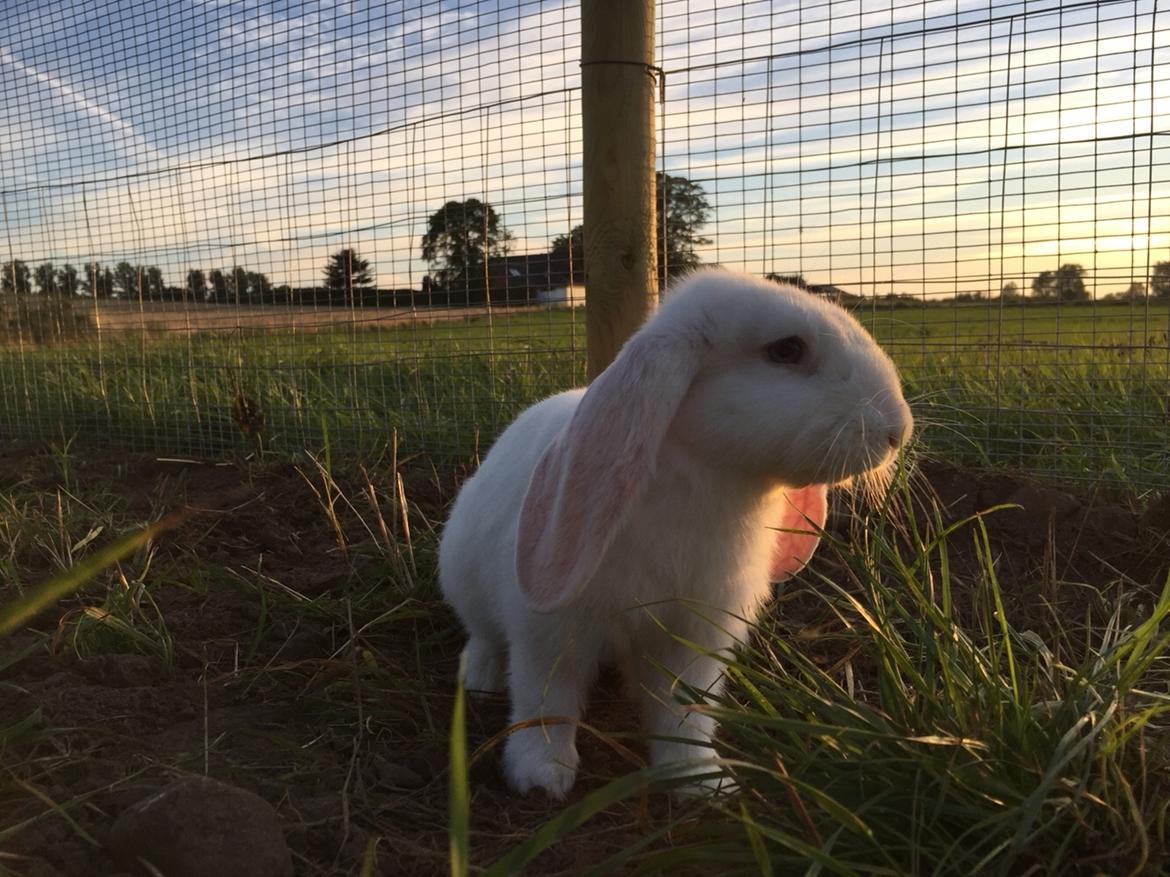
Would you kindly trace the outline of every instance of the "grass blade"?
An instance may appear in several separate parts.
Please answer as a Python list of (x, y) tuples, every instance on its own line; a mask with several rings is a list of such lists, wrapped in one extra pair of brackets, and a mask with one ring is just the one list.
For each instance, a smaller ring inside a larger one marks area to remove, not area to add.
[(187, 517), (186, 513), (178, 513), (167, 517), (154, 524), (125, 536), (95, 552), (90, 556), (76, 563), (67, 570), (0, 609), (0, 636), (9, 635), (34, 616), (57, 601), (75, 592), (103, 570), (129, 555), (162, 533), (174, 527)]
[(469, 873), (470, 861), (469, 816), (469, 787), (466, 740), (464, 672), (464, 658), (460, 664), (453, 708), (450, 733), (449, 824), (449, 852), (452, 877), (465, 877)]

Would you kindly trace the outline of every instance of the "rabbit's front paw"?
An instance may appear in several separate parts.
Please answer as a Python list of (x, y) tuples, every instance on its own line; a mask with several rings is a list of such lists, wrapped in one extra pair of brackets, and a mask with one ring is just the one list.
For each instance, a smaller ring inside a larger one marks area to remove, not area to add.
[(464, 686), (468, 691), (482, 693), (498, 693), (506, 690), (506, 675), (501, 648), (486, 640), (473, 636), (464, 649), (463, 656), (465, 667), (465, 675)]
[(504, 770), (509, 786), (521, 793), (527, 793), (536, 788), (542, 789), (555, 800), (563, 800), (574, 785), (579, 760), (579, 756), (574, 744), (559, 746), (547, 739), (542, 728), (527, 728), (513, 733), (507, 740), (504, 753)]
[(732, 795), (738, 791), (738, 784), (728, 772), (721, 761), (711, 749), (704, 745), (691, 742), (654, 740), (651, 744), (652, 757), (655, 764), (664, 769), (671, 778), (687, 781), (673, 787), (672, 794), (679, 799), (709, 796), (713, 794)]
[[(704, 776), (672, 789), (672, 794), (679, 800), (708, 797), (714, 795), (730, 796), (738, 793), (739, 789), (738, 783), (726, 774)], [(708, 766), (695, 769), (693, 773), (709, 773), (717, 768), (715, 762), (711, 762)]]

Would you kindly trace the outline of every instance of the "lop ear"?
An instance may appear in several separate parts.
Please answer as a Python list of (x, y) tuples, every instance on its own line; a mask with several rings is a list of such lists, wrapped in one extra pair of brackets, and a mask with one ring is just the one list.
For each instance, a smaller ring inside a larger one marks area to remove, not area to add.
[(535, 467), (521, 508), (516, 553), (516, 567), (520, 588), (534, 609), (547, 613), (565, 604), (589, 581), (625, 520), (628, 510), (645, 492), (653, 476), (662, 442), (699, 365), (701, 342), (642, 331), (634, 336), (615, 361), (591, 384), (566, 427), (552, 441)]
[(772, 582), (781, 582), (796, 574), (806, 565), (816, 549), (827, 518), (827, 487), (823, 484), (787, 491), (781, 518), (777, 525), (770, 569), (770, 577)]

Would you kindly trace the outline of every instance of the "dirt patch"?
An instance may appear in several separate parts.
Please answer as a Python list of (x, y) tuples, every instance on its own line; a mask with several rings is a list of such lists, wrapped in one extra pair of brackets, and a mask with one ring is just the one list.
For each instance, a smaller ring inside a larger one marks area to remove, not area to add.
[(540, 310), (542, 306), (534, 305), (398, 308), (360, 307), (356, 309), (323, 305), (239, 305), (204, 303), (165, 303), (91, 299), (77, 304), (74, 313), (85, 322), (74, 338), (80, 341), (89, 341), (96, 337), (99, 329), (104, 336), (147, 337), (170, 337), (192, 335), (287, 331), (311, 333), (342, 330), (384, 330), (516, 313)]
[[(436, 531), (463, 473), (439, 473), (421, 464), (402, 472), (409, 502), (404, 523), (391, 472), (379, 470), (330, 479), (309, 464), (229, 465), (136, 455), (62, 456), (47, 449), (0, 449), (0, 491), (16, 508), (45, 507), (48, 524), (23, 538), (48, 540), (57, 504), (79, 518), (65, 542), (112, 515), (126, 527), (182, 508), (185, 517), (168, 535), (35, 619), (31, 630), (0, 643), (0, 717), (6, 777), (0, 781), (0, 825), (10, 828), (0, 846), (16, 874), (114, 874), (108, 841), (116, 817), (179, 778), (206, 775), (257, 794), (275, 808), (299, 875), (350, 873), (370, 854), (380, 874), (434, 874), (447, 872), (447, 729), (452, 681), (462, 635), (430, 585)], [(986, 515), (988, 540), (1012, 619), (1039, 628), (1048, 618), (1081, 621), (1092, 595), (1119, 588), (1145, 599), (1164, 581), (1170, 561), (1170, 499), (1075, 495), (1022, 478), (926, 462), (919, 468), (919, 492), (936, 497), (946, 520), (958, 520), (1002, 503), (1023, 506)], [(548, 802), (508, 794), (491, 750), (472, 766), (473, 832), (477, 862), (488, 863), (549, 818)], [(591, 823), (588, 840), (546, 852), (531, 873), (574, 873), (633, 842), (666, 813), (667, 802), (641, 800), (617, 805)], [(628, 768), (643, 753), (635, 744), (626, 755), (591, 733), (583, 733), (580, 797)], [(609, 676), (601, 681), (587, 721), (603, 731), (632, 729), (636, 723)], [(471, 745), (486, 742), (506, 724), (506, 702), (497, 697), (469, 704)], [(955, 579), (979, 576), (978, 545), (968, 527), (952, 540)], [(54, 554), (33, 544), (11, 563), (28, 583), (54, 573)], [(140, 595), (131, 618), (144, 636), (119, 639), (94, 611), (121, 612), (128, 593)], [(823, 622), (823, 604), (783, 601), (795, 624)], [(815, 561), (832, 575), (836, 560), (826, 553)], [(831, 524), (845, 533), (851, 522), (839, 512)], [(915, 519), (928, 524), (928, 507), (920, 502)], [(409, 551), (401, 547), (406, 527), (412, 532)]]
[[(1168, 494), (1140, 501), (1131, 495), (1108, 491), (1075, 494), (1019, 475), (973, 471), (930, 460), (919, 466), (920, 496), (932, 496), (944, 510), (944, 521), (955, 521), (978, 515), (988, 533), (988, 544), (999, 582), (1016, 625), (1027, 622), (1084, 623), (1087, 604), (1102, 594), (1121, 595), (1136, 607), (1158, 595), (1170, 569), (1170, 519)], [(982, 568), (975, 555), (975, 530), (968, 528), (949, 541), (961, 574)], [(922, 505), (916, 512), (920, 519), (930, 514)]]

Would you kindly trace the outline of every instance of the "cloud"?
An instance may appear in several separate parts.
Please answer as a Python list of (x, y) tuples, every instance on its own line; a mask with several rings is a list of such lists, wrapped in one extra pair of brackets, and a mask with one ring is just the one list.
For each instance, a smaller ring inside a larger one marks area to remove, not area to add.
[[(1161, 181), (1148, 189), (1140, 184), (1166, 134), (1157, 127), (1170, 109), (1165, 69), (1149, 64), (1153, 52), (1168, 43), (1164, 22), (1155, 30), (1151, 4), (1116, 4), (1075, 11), (1008, 4), (993, 8), (931, 3), (925, 20), (917, 8), (862, 16), (859, 4), (834, 5), (833, 22), (807, 25), (793, 9), (765, 9), (745, 23), (696, 16), (698, 27), (677, 30), (679, 44), (667, 52), (680, 69), (667, 69), (668, 97), (662, 150), (667, 168), (701, 182), (714, 193), (721, 222), (707, 257), (750, 270), (800, 270), (812, 279), (885, 291), (954, 293), (979, 282), (994, 288), (1000, 274), (1021, 275), (1051, 267), (1052, 259), (1081, 262), (1104, 273), (1148, 259), (1132, 247), (1165, 248), (1170, 234), (1170, 193)], [(749, 32), (785, 33), (785, 42), (762, 48)], [(1097, 203), (1123, 202), (1127, 217), (1098, 216)], [(1150, 234), (1133, 230), (1147, 214), (1156, 218)]]
[[(297, 286), (316, 282), (329, 251), (351, 245), (370, 258), (383, 285), (417, 285), (426, 270), (417, 247), (429, 213), (448, 200), (475, 197), (491, 202), (516, 236), (516, 250), (537, 252), (581, 220), (578, 23), (576, 2), (496, 3), (207, 3), (176, 6), (137, 4), (103, 22), (81, 7), (58, 14), (45, 0), (9, 19), (0, 64), (16, 73), (16, 110), (0, 133), (0, 176), (12, 253), (29, 261), (137, 261), (161, 266), (172, 284), (188, 269), (243, 266)], [(1150, 0), (1060, 11), (1057, 5), (933, 3), (876, 11), (859, 2), (834, 4), (832, 17), (789, 3), (743, 3), (739, 17), (718, 12), (714, 2), (663, 3), (658, 54), (667, 72), (659, 154), (664, 168), (702, 183), (716, 208), (706, 258), (760, 272), (798, 267), (811, 279), (867, 289), (954, 292), (980, 274), (993, 286), (1002, 272), (1020, 278), (1069, 257), (1108, 267), (1135, 262), (1133, 247), (1166, 248), (1170, 210), (1165, 169), (1151, 157), (1167, 140), (1156, 128), (1170, 113), (1166, 66), (1150, 62), (1169, 42), (1163, 17), (1154, 22)]]

